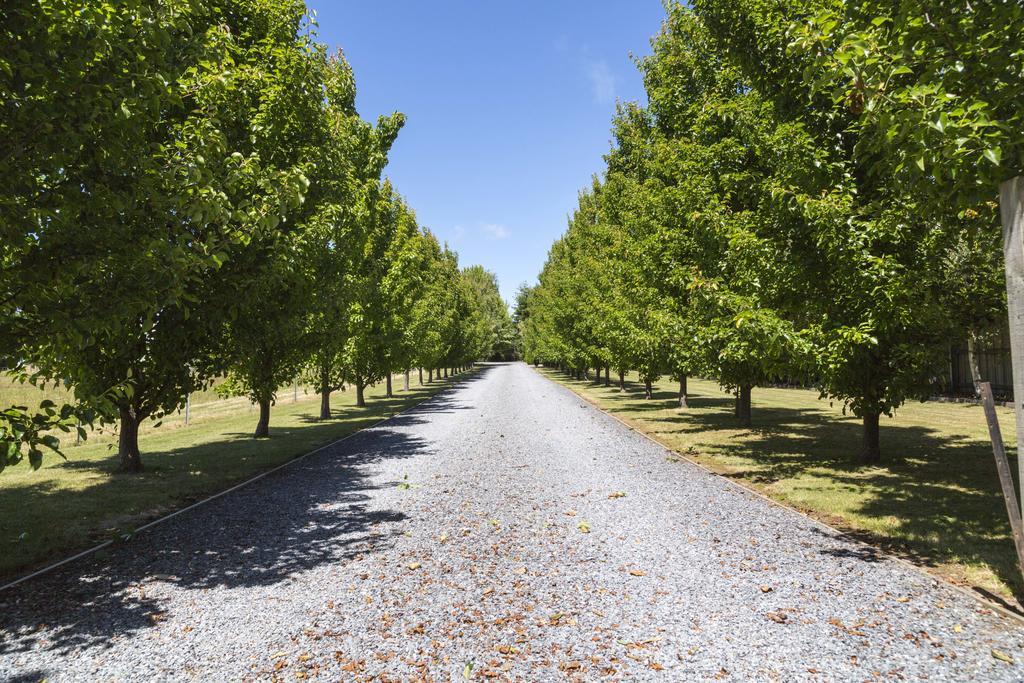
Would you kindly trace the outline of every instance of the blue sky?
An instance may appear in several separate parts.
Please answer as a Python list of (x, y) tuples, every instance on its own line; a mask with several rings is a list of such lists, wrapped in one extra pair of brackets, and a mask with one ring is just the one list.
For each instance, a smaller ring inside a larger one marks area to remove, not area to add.
[(409, 118), (395, 145), (387, 173), (426, 226), (459, 253), (462, 266), (478, 263), (497, 273), (504, 298), (510, 302), (520, 282), (535, 280), (553, 240), (563, 232), (579, 191), (603, 165), (601, 157), (608, 149), (616, 100), (643, 100), (642, 82), (629, 54), (646, 55), (664, 14), (660, 0), (531, 0), (512, 3), (477, 0), (391, 1), (307, 0), (318, 17), (320, 39), (331, 46), (343, 48), (355, 72), (359, 113), (369, 120), (398, 109)]

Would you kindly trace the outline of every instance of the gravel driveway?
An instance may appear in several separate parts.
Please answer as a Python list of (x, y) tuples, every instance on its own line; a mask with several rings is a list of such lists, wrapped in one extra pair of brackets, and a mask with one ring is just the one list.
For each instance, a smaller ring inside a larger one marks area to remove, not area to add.
[(1021, 680), (1024, 676), (1024, 627), (920, 572), (885, 558), (688, 463), (669, 462), (665, 452), (522, 364), (492, 366), (412, 411), (327, 449), (251, 485), (141, 534), (125, 546), (0, 594), (0, 680), (446, 680), (450, 679), (609, 680)]

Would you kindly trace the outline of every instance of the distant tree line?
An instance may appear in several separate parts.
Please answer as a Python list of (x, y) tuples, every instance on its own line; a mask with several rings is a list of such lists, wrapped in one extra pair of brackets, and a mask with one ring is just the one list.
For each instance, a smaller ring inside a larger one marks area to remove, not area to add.
[(260, 407), (255, 436), (268, 436), (270, 412), (278, 388), (301, 374), (322, 395), (321, 419), (330, 419), (330, 392), (351, 384), (363, 406), (365, 386), (384, 381), (390, 396), (392, 374), (422, 368), (432, 377), (492, 355), (498, 342), (492, 319), (498, 285), (477, 267), (460, 271), (457, 256), (425, 229), (382, 173), (405, 117), (397, 113), (368, 124), (356, 114), (354, 76), (343, 56), (318, 43), (302, 0), (118, 0), (8, 0), (0, 9), (0, 366), (35, 384), (60, 383), (74, 391), (74, 405), (11, 406), (0, 412), (0, 469), (25, 459), (38, 468), (45, 448), (59, 449), (55, 430), (71, 431), (98, 421), (119, 421), (119, 463), (124, 471), (140, 471), (138, 425), (181, 408), (187, 395), (226, 375), (224, 391), (247, 396)]
[(696, 0), (687, 6), (672, 2), (651, 56), (639, 60), (649, 104), (620, 104), (606, 169), (581, 196), (566, 233), (553, 245), (537, 286), (521, 290), (515, 311), (528, 361), (554, 364), (576, 375), (638, 372), (650, 398), (653, 381), (667, 374), (680, 382), (680, 405), (686, 408), (688, 376), (712, 377), (735, 394), (737, 421), (750, 425), (752, 390), (783, 377), (801, 378), (863, 419), (862, 463), (881, 459), (879, 419), (910, 399), (924, 398), (946, 366), (950, 339), (978, 339), (1006, 321), (1000, 245), (998, 184), (1024, 170), (1024, 48), (1005, 37), (1024, 31), (1024, 10), (1018, 2), (966, 3), (958, 0), (842, 3), (826, 0)]

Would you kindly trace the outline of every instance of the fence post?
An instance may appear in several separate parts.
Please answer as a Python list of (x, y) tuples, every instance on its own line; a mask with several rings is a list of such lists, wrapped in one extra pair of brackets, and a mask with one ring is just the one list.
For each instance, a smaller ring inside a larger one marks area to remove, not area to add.
[(1007, 509), (1012, 535), (1018, 558), (1018, 567), (1024, 576), (1024, 531), (1014, 489), (1013, 478), (1006, 455), (994, 403), (993, 393), (989, 382), (981, 382), (979, 386), (1001, 487)]
[[(1017, 443), (1019, 449), (1024, 449), (1024, 176), (1019, 176), (1000, 184), (1000, 204), (1003, 232), (1003, 242), (1007, 292), (1013, 385)], [(1018, 457), (1018, 478), (1024, 488), (1024, 457)]]

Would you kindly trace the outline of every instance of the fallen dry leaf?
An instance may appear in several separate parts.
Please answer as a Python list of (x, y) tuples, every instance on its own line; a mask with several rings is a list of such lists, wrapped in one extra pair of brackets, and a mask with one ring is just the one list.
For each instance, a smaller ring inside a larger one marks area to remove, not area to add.
[(633, 569), (629, 571), (629, 574), (633, 576), (638, 577), (646, 576), (646, 572), (643, 571), (638, 569)]
[(407, 565), (408, 570), (415, 570), (421, 568), (421, 563), (417, 562), (412, 562)]
[(626, 493), (619, 491), (617, 491), (612, 493), (607, 497), (610, 499), (615, 499), (622, 498), (626, 496)]
[(765, 585), (764, 585), (760, 587), (761, 592), (764, 593), (768, 593), (773, 591), (773, 587)]
[(783, 624), (787, 622), (787, 614), (780, 612), (770, 612), (766, 614), (766, 617), (773, 621), (777, 623)]
[(583, 533), (591, 533), (591, 528), (588, 522), (582, 520), (578, 525), (579, 530)]
[(1014, 659), (1009, 655), (1001, 651), (996, 649), (992, 649), (991, 652), (992, 657), (999, 660), (1011, 665), (1014, 663)]

